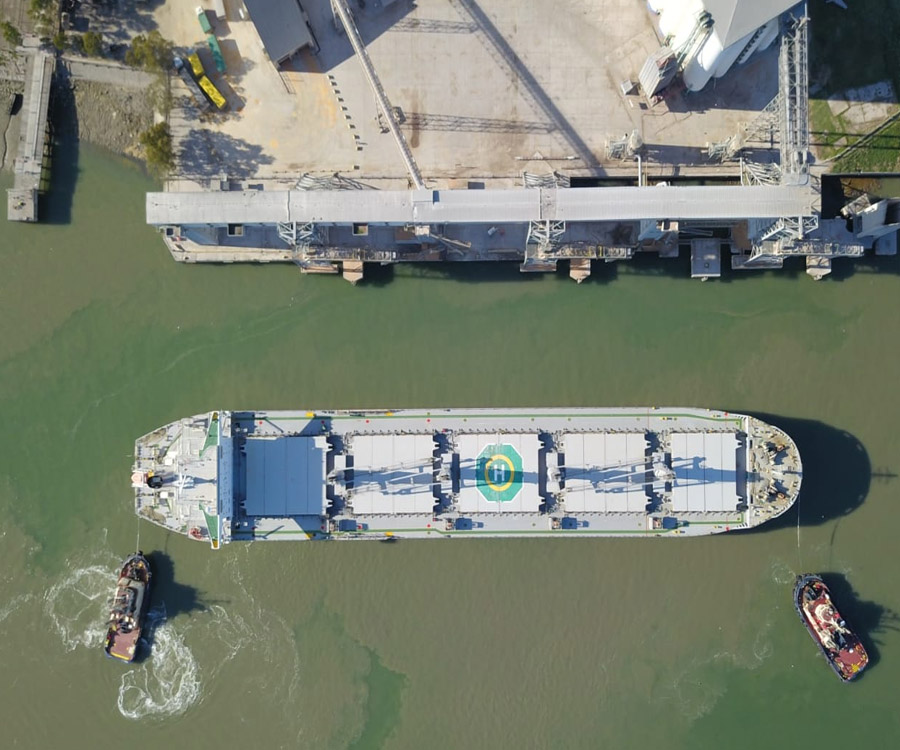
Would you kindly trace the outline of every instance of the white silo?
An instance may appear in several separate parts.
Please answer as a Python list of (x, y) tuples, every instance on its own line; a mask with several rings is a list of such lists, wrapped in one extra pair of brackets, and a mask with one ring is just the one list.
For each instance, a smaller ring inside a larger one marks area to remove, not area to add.
[(684, 84), (689, 91), (697, 91), (705, 87), (712, 77), (721, 78), (736, 64), (744, 63), (753, 53), (767, 48), (778, 37), (780, 26), (778, 16), (795, 4), (798, 0), (766, 0), (762, 2), (747, 0), (647, 0), (649, 8), (658, 14), (658, 27), (667, 44), (675, 53), (682, 71)]
[(702, 11), (697, 18), (690, 39), (679, 49), (679, 56), (682, 61), (683, 77), (686, 88), (690, 91), (697, 91), (703, 88), (709, 80), (718, 58), (722, 51), (722, 47), (716, 36), (713, 19), (708, 12)]
[(677, 52), (679, 47), (688, 41), (696, 25), (696, 19), (704, 10), (702, 0), (668, 0), (660, 13), (659, 22), (660, 31), (669, 41), (668, 45)]
[(755, 32), (747, 35), (730, 46), (721, 54), (713, 71), (714, 78), (720, 78), (726, 74), (744, 52), (748, 45), (754, 42), (754, 37), (757, 32)]
[(688, 91), (699, 91), (707, 84), (712, 75), (713, 70), (722, 52), (721, 44), (714, 33), (707, 39), (705, 43), (696, 54), (685, 60), (683, 71), (683, 80)]
[(769, 47), (779, 34), (780, 25), (779, 18), (774, 18), (765, 25), (764, 30), (757, 47), (755, 51), (762, 51)]

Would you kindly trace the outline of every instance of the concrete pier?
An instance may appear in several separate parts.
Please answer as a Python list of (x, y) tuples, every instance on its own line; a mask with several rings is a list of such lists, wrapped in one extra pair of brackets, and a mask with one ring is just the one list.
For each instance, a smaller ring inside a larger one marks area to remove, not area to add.
[(48, 132), (48, 114), (51, 85), (55, 61), (54, 56), (38, 51), (29, 55), (26, 66), (25, 87), (23, 101), (24, 123), (19, 137), (17, 153), (14, 165), (14, 187), (8, 190), (8, 221), (34, 222), (38, 221), (38, 200)]

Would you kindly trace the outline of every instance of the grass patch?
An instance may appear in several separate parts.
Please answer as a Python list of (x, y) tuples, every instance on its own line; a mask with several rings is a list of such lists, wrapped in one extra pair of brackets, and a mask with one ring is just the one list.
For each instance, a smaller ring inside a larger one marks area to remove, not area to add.
[(882, 131), (875, 136), (862, 147), (852, 151), (834, 162), (833, 170), (839, 172), (894, 172), (900, 170), (900, 120), (895, 120)]
[[(849, 124), (845, 119), (832, 113), (826, 100), (845, 91), (884, 81), (892, 83), (895, 94), (900, 94), (900, 0), (854, 0), (850, 10), (844, 10), (834, 4), (814, 1), (808, 5), (810, 20), (810, 88), (818, 98), (810, 101), (810, 128), (811, 144), (820, 160), (830, 160), (864, 136), (858, 125)], [(833, 168), (840, 171), (894, 171), (899, 167), (900, 125), (895, 122), (874, 138), (837, 161)]]
[(810, 144), (815, 150), (820, 160), (830, 159), (853, 142), (857, 141), (859, 136), (847, 136), (845, 124), (841, 118), (832, 113), (826, 100), (810, 100)]

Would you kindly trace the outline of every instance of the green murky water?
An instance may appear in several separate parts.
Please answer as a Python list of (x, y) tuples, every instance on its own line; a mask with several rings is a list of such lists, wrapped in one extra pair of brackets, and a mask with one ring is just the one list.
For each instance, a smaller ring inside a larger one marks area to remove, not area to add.
[[(339, 278), (303, 277), (289, 267), (189, 267), (176, 265), (143, 220), (143, 193), (153, 186), (129, 164), (85, 148), (67, 163), (57, 163), (56, 190), (44, 208), (51, 222), (37, 226), (0, 225), (0, 586), (0, 713), (6, 747), (102, 747), (135, 737), (148, 747), (505, 748), (783, 747), (812, 741), (819, 747), (892, 747), (900, 737), (895, 690), (900, 674), (900, 589), (895, 571), (899, 496), (900, 262), (838, 265), (834, 277), (816, 285), (797, 266), (780, 273), (743, 275), (705, 284), (689, 280), (686, 259), (601, 267), (582, 287), (559, 277), (522, 278), (515, 267), (393, 270), (354, 290)], [(805, 460), (799, 548), (795, 518), (752, 534), (695, 540), (495, 540), (383, 544), (233, 545), (218, 553), (144, 524), (140, 546), (154, 552), (157, 575), (152, 656), (131, 668), (105, 661), (98, 644), (115, 565), (135, 542), (128, 477), (134, 437), (172, 419), (212, 408), (636, 405), (705, 405), (766, 415), (796, 436)], [(800, 568), (833, 574), (849, 619), (865, 631), (875, 663), (859, 684), (843, 687), (825, 665), (790, 606), (792, 576)]]

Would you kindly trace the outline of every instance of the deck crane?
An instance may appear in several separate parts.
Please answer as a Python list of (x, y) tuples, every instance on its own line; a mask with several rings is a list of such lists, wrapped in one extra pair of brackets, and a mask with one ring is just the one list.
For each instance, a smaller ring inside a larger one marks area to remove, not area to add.
[[(640, 477), (640, 484), (646, 484), (648, 479), (653, 482), (671, 482), (677, 477), (674, 468), (655, 456), (651, 459), (649, 468), (647, 465), (648, 459), (645, 455), (638, 458), (626, 459), (607, 465), (592, 465), (588, 466), (568, 465), (562, 465), (549, 469), (550, 476), (554, 481), (587, 478), (589, 482), (591, 474), (601, 474), (600, 478), (593, 484), (597, 487), (613, 482), (626, 482), (631, 483), (636, 477)], [(634, 473), (635, 467), (641, 470)]]
[[(418, 486), (439, 486), (441, 482), (432, 481), (435, 461), (433, 456), (412, 459), (385, 466), (362, 469), (340, 469), (331, 471), (327, 478), (339, 486), (347, 487), (347, 472), (361, 473), (370, 477), (374, 475), (382, 475), (384, 479), (378, 480), (371, 478), (361, 483), (353, 481), (352, 494), (360, 491), (375, 489), (397, 491), (399, 485)], [(449, 481), (449, 473), (444, 471), (438, 476), (445, 481)]]

